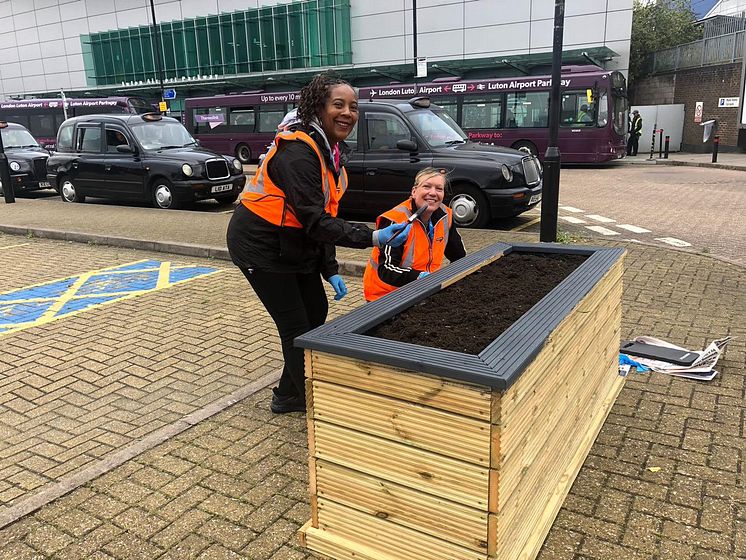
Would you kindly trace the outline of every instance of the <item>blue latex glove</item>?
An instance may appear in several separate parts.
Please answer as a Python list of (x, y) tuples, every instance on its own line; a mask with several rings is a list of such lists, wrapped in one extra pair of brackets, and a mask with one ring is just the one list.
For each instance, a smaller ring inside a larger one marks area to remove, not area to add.
[(418, 279), (424, 278), (426, 276), (430, 274), (430, 273), (426, 271), (423, 271), (418, 275)]
[(385, 245), (388, 245), (392, 247), (397, 247), (405, 243), (408, 237), (411, 227), (410, 223), (405, 222), (403, 223), (395, 223), (374, 232), (373, 235), (373, 242), (376, 247), (381, 248)]
[(348, 292), (345, 283), (340, 275), (333, 275), (327, 280), (331, 285), (335, 291), (336, 295), (334, 297), (335, 300), (341, 300)]

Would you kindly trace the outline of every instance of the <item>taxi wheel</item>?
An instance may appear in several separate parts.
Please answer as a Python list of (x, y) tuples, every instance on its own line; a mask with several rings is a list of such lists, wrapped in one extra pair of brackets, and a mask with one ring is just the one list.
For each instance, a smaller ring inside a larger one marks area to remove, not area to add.
[(251, 160), (251, 151), (248, 145), (244, 144), (239, 144), (236, 148), (235, 154), (237, 159), (243, 164), (248, 164)]
[(165, 179), (160, 178), (153, 182), (152, 193), (152, 197), (153, 203), (156, 208), (169, 209), (175, 209), (179, 207), (179, 201), (174, 197), (173, 187), (171, 183)]
[(452, 187), (454, 193), (448, 204), (453, 213), (453, 219), (458, 227), (481, 228), (488, 224), (490, 217), (490, 212), (487, 200), (481, 191), (475, 186), (466, 184), (460, 185), (457, 184)]
[(77, 203), (83, 203), (85, 200), (85, 196), (77, 193), (75, 186), (71, 179), (64, 177), (61, 181), (59, 190), (61, 197), (64, 202)]

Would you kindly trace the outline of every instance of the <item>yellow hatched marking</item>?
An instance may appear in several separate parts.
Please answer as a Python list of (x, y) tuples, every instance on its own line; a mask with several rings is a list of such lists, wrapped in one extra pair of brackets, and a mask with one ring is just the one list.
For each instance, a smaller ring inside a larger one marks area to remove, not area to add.
[[(72, 311), (61, 316), (48, 315), (51, 308), (38, 319), (30, 322), (22, 323), (0, 324), (0, 326), (12, 326), (13, 328), (0, 332), (0, 336), (17, 332), (32, 327), (41, 326), (62, 318), (67, 318), (92, 309), (113, 303), (116, 303), (142, 295), (146, 293), (173, 286), (193, 280), (207, 277), (224, 271), (217, 269), (210, 272), (204, 273), (197, 277), (183, 279), (160, 286), (161, 277), (159, 273), (159, 283), (154, 289), (139, 290), (132, 292), (124, 292), (128, 294), (119, 298), (97, 304), (83, 309)], [(151, 259), (143, 259), (134, 262), (101, 269), (83, 274), (88, 278), (94, 275), (102, 273), (121, 272), (107, 269), (131, 265), (146, 261)], [(35, 298), (26, 300), (5, 301), (2, 303), (18, 303), (49, 300), (53, 298)], [(73, 287), (82, 285), (82, 282), (76, 281), (61, 297), (66, 297)], [(155, 266), (147, 269), (130, 269), (126, 272), (141, 272), (147, 270), (155, 270)], [(26, 288), (31, 288), (51, 283), (47, 281), (27, 286)], [(186, 268), (192, 268), (192, 264), (172, 268), (176, 270)], [(100, 297), (101, 294), (77, 296), (75, 298), (90, 297)], [(52, 282), (60, 281), (75, 276), (69, 276)], [(67, 300), (72, 299), (72, 294)], [(59, 306), (58, 311), (63, 306)], [(168, 264), (171, 271), (170, 263)]]
[(520, 225), (516, 227), (511, 229), (510, 231), (520, 231), (529, 227), (541, 221), (541, 218), (535, 218), (535, 219)]
[(37, 323), (42, 324), (48, 322), (50, 318), (54, 317), (62, 308), (67, 302), (71, 300), (81, 286), (97, 272), (88, 272), (86, 273), (82, 273), (78, 278), (62, 295), (58, 297), (53, 305), (38, 318)]
[(31, 244), (29, 243), (21, 243), (23, 244), (18, 244), (6, 246), (0, 246), (0, 250), (7, 249), (15, 248), (25, 246)]

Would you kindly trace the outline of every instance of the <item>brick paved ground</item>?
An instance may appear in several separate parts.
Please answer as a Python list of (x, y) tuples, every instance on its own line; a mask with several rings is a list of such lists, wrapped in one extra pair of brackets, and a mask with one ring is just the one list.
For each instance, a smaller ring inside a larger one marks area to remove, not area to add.
[[(746, 558), (746, 495), (744, 476), (746, 345), (746, 276), (741, 268), (704, 257), (632, 244), (625, 276), (623, 336), (651, 334), (697, 348), (707, 340), (727, 334), (738, 336), (719, 365), (721, 376), (706, 384), (651, 373), (630, 377), (575, 483), (542, 549), (540, 560), (640, 559), (703, 560)], [(305, 426), (303, 415), (273, 416), (267, 412), (269, 390), (263, 390), (0, 531), (0, 559), (50, 558), (89, 559), (223, 558), (282, 559), (309, 558), (296, 544), (295, 531), (307, 520)], [(185, 370), (195, 376), (186, 394), (199, 389), (202, 374), (250, 379), (257, 363), (269, 369), (280, 363), (277, 341), (239, 275), (227, 268), (217, 283), (203, 280), (100, 309), (101, 317), (80, 316), (44, 326), (6, 352), (7, 340), (1, 339), (0, 363), (16, 358), (15, 374), (24, 376), (39, 355), (51, 354), (59, 370), (87, 371), (93, 362), (66, 360), (68, 354), (96, 352), (95, 345), (54, 344), (55, 337), (118, 324), (115, 338), (137, 333), (124, 349), (104, 336), (104, 353), (131, 362), (135, 339), (154, 330), (163, 333), (176, 324), (173, 335), (192, 356), (217, 356), (206, 368), (191, 366), (193, 360), (180, 360), (178, 352), (169, 356), (174, 376)], [(131, 251), (34, 241), (41, 255), (57, 254), (53, 277), (63, 276), (78, 256), (90, 269), (151, 256)], [(331, 308), (342, 313), (361, 302), (360, 281), (348, 278), (349, 296)], [(130, 441), (97, 442), (92, 460)], [(15, 285), (39, 280), (44, 271), (23, 272)], [(0, 400), (6, 392), (7, 369), (0, 370)], [(190, 326), (190, 315), (199, 325), (209, 325), (211, 337)], [(265, 348), (264, 362), (252, 360), (258, 348)], [(138, 393), (120, 395), (120, 404), (138, 398)], [(164, 412), (163, 423), (187, 409)], [(208, 398), (197, 397), (186, 404), (199, 407)], [(159, 362), (149, 353), (145, 370)], [(0, 484), (9, 481), (7, 471), (1, 470)], [(226, 381), (222, 395), (237, 386)], [(137, 423), (137, 413), (123, 421)], [(105, 373), (118, 376), (118, 367)]]

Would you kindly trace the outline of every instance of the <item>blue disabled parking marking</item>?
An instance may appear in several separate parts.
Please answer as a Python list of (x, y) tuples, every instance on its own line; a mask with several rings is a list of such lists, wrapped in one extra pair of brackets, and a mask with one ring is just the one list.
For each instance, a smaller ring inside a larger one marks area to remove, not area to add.
[(217, 273), (221, 269), (191, 265), (177, 265), (169, 261), (145, 260), (83, 273), (73, 276), (22, 288), (0, 294), (0, 335), (38, 326), (103, 305), (146, 294), (198, 278)]

